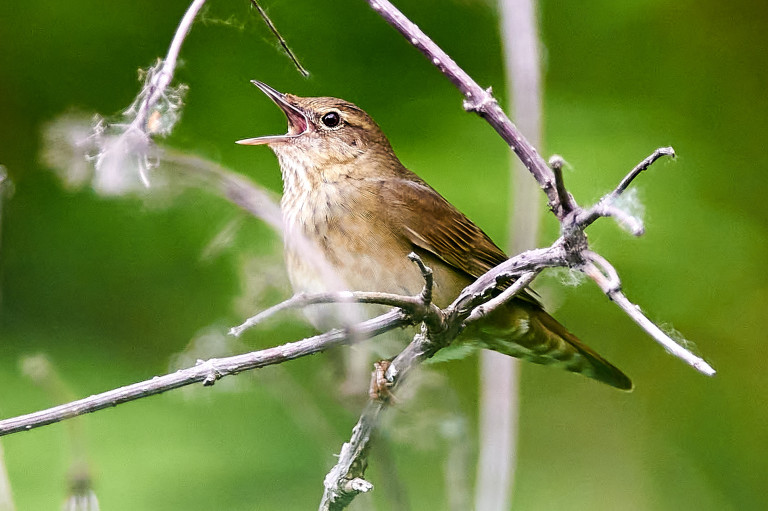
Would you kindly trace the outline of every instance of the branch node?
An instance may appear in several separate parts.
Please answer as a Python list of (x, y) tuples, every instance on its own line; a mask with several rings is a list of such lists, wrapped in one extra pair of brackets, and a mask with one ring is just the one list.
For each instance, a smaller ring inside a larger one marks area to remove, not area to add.
[(564, 218), (573, 211), (578, 210), (578, 206), (575, 202), (573, 198), (568, 192), (565, 186), (563, 174), (562, 170), (566, 162), (560, 155), (553, 155), (550, 159), (548, 163), (554, 175), (555, 188), (557, 200), (556, 204), (549, 203), (551, 208), (559, 218)]
[(465, 94), (467, 99), (464, 100), (462, 104), (465, 111), (469, 112), (473, 112), (481, 114), (487, 112), (491, 106), (497, 105), (497, 101), (493, 96), (492, 87), (487, 87), (480, 95), (474, 94), (474, 95), (469, 91)]
[(390, 390), (394, 383), (393, 379), (387, 378), (387, 372), (391, 364), (390, 360), (382, 360), (374, 363), (374, 370), (372, 374), (371, 382), (369, 392), (369, 396), (371, 400), (386, 403), (392, 401), (393, 395)]
[(414, 252), (408, 253), (408, 259), (415, 263), (420, 270), (425, 283), (419, 297), (425, 307), (429, 307), (432, 303), (432, 295), (434, 283), (434, 278), (432, 269), (425, 264), (419, 255)]
[(197, 359), (195, 366), (205, 366), (209, 370), (202, 381), (203, 386), (213, 386), (216, 382), (219, 379), (223, 376), (218, 370), (215, 365), (216, 359), (211, 359), (207, 360)]
[(352, 478), (354, 479), (344, 480), (341, 486), (341, 490), (345, 493), (365, 493), (370, 492), (374, 488), (373, 484), (361, 478)]
[(582, 271), (596, 282), (604, 293), (612, 300), (617, 293), (620, 293), (622, 288), (621, 281), (615, 268), (604, 258), (598, 254), (588, 250), (584, 250), (583, 255), (587, 262), (581, 269)]

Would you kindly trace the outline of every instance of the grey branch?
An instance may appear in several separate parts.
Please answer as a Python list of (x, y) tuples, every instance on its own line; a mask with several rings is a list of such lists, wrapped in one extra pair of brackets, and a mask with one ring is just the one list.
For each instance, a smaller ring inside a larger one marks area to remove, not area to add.
[[(231, 329), (229, 333), (235, 336), (239, 336), (246, 330), (253, 327), (280, 312), (290, 309), (303, 308), (310, 305), (334, 303), (362, 303), (377, 304), (400, 308), (419, 320), (427, 315), (427, 311), (420, 295), (415, 297), (375, 292), (360, 292), (343, 291), (339, 292), (315, 293), (314, 294), (302, 293), (295, 295), (289, 299), (257, 314), (249, 318), (240, 325)], [(430, 303), (433, 314), (439, 314), (439, 309)]]
[(558, 218), (562, 218), (565, 214), (559, 210), (559, 203), (556, 192), (553, 172), (531, 143), (523, 136), (501, 108), (489, 89), (484, 89), (478, 84), (450, 57), (388, 0), (366, 0), (375, 11), (386, 21), (397, 30), (416, 48), (422, 53), (461, 91), (465, 98), (463, 107), (468, 111), (475, 112), (487, 121), (509, 145), (536, 180), (548, 197), (550, 206)]
[(716, 372), (708, 363), (674, 340), (643, 314), (640, 308), (628, 300), (622, 291), (620, 279), (614, 267), (600, 255), (590, 251), (585, 251), (587, 262), (581, 271), (593, 279), (608, 297), (613, 301), (634, 321), (671, 354), (679, 358), (690, 365), (698, 371), (708, 376), (713, 376)]
[(322, 351), (335, 346), (361, 341), (393, 329), (409, 325), (413, 322), (399, 308), (356, 325), (353, 334), (346, 330), (334, 330), (298, 341), (250, 353), (230, 357), (200, 361), (196, 366), (109, 391), (45, 410), (0, 421), (0, 436), (28, 430), (107, 408), (195, 383), (212, 385), (221, 378), (244, 371), (281, 363)]

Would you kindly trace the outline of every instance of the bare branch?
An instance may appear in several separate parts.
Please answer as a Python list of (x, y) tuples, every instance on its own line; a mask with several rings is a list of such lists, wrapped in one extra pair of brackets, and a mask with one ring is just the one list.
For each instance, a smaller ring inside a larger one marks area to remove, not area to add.
[(632, 218), (614, 206), (616, 199), (621, 196), (639, 174), (650, 167), (655, 161), (664, 156), (676, 157), (673, 147), (663, 147), (657, 149), (650, 155), (643, 160), (627, 174), (613, 191), (603, 196), (592, 208), (578, 210), (572, 223), (584, 229), (601, 217), (611, 216), (624, 223), (636, 237), (643, 234), (644, 229), (637, 219)]
[[(372, 487), (371, 483), (363, 484), (365, 470), (367, 466), (367, 456), (373, 435), (380, 421), (380, 415), (387, 408), (388, 400), (370, 400), (354, 428), (349, 442), (343, 444), (337, 464), (329, 471), (324, 480), (324, 492), (319, 509), (323, 511), (343, 510), (361, 491), (370, 491)], [(408, 374), (423, 361), (435, 354), (441, 347), (428, 338), (424, 331), (415, 336), (413, 340), (390, 364), (386, 372), (386, 378), (390, 383), (390, 392), (394, 392), (403, 382)], [(357, 486), (351, 485), (353, 481), (359, 482)]]
[(652, 165), (655, 161), (664, 156), (668, 156), (674, 158), (676, 157), (675, 150), (671, 147), (663, 147), (657, 149), (642, 161), (624, 178), (613, 192), (611, 196), (617, 197), (623, 193), (637, 176)]
[(139, 128), (143, 131), (148, 120), (150, 111), (163, 94), (173, 77), (182, 45), (198, 13), (205, 3), (206, 0), (194, 0), (185, 13), (175, 33), (161, 69), (151, 77), (150, 88), (149, 92), (139, 106), (136, 118), (134, 122), (135, 127)]
[[(316, 293), (301, 293), (294, 296), (249, 318), (239, 326), (230, 329), (230, 335), (239, 336), (246, 330), (258, 324), (280, 312), (290, 309), (303, 308), (310, 305), (336, 303), (360, 303), (377, 304), (400, 308), (420, 322), (425, 314), (425, 308), (420, 296), (413, 297), (409, 296), (375, 292), (345, 291), (338, 292)], [(437, 307), (433, 306), (432, 312), (439, 313)]]
[(195, 383), (201, 382), (207, 385), (212, 385), (221, 378), (244, 371), (284, 362), (323, 351), (332, 347), (361, 341), (393, 329), (409, 325), (412, 321), (401, 311), (396, 309), (356, 325), (353, 334), (346, 330), (336, 329), (310, 338), (246, 354), (217, 359), (202, 361), (194, 367), (109, 391), (63, 405), (33, 413), (0, 421), (0, 436), (28, 430), (106, 408)]
[(366, 0), (372, 8), (386, 21), (397, 30), (416, 48), (422, 53), (461, 91), (465, 98), (464, 106), (466, 110), (475, 112), (485, 119), (511, 147), (545, 192), (558, 218), (562, 218), (564, 214), (556, 209), (558, 204), (554, 183), (554, 176), (544, 160), (530, 143), (520, 132), (499, 106), (490, 91), (482, 88), (422, 31), (387, 0)]
[(701, 358), (682, 346), (674, 340), (644, 315), (639, 307), (628, 300), (621, 290), (621, 283), (615, 268), (606, 260), (597, 254), (588, 251), (584, 254), (589, 262), (581, 270), (596, 282), (606, 295), (619, 306), (622, 310), (657, 342), (663, 346), (667, 352), (682, 360), (704, 375), (711, 376), (715, 374), (714, 368)]
[(549, 165), (554, 174), (555, 182), (555, 188), (559, 202), (565, 215), (569, 213), (578, 207), (575, 203), (572, 196), (567, 191), (565, 184), (562, 170), (566, 162), (560, 155), (553, 155), (549, 160)]
[(475, 321), (482, 319), (507, 302), (526, 288), (534, 279), (541, 270), (524, 273), (514, 284), (506, 289), (500, 294), (487, 302), (474, 308), (470, 314), (464, 322), (467, 325)]

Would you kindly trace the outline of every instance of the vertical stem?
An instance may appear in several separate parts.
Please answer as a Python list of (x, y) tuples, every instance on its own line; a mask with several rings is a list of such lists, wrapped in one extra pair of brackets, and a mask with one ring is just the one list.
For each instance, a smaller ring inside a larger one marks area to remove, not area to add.
[(0, 445), (0, 511), (16, 511), (12, 497), (11, 487), (4, 461), (2, 445)]
[(173, 77), (181, 47), (196, 17), (207, 0), (194, 0), (190, 5), (179, 24), (173, 38), (161, 69), (155, 77), (154, 87), (140, 107), (137, 117), (138, 126), (143, 126), (147, 119), (149, 110), (164, 92)]
[[(480, 451), (478, 465), (475, 506), (477, 511), (498, 511), (510, 509), (513, 491), (516, 462), (519, 409), (519, 361), (492, 351), (484, 351), (481, 356), (480, 408), (479, 417)], [(541, 146), (541, 102), (540, 53), (534, 0), (500, 0), (501, 19), (507, 81), (507, 96), (514, 107), (516, 123), (520, 130), (536, 148)], [(527, 170), (517, 158), (513, 158), (510, 170), (510, 218), (508, 234), (508, 250), (513, 255), (535, 247), (539, 233), (540, 199), (537, 183), (529, 177)]]

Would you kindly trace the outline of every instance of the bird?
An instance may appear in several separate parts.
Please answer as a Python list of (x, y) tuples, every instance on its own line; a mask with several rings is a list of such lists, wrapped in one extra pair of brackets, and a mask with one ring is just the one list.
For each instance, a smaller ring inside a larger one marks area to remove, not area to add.
[[(262, 82), (253, 79), (254, 84), (282, 110), (288, 121), (287, 133), (237, 140), (241, 145), (267, 145), (277, 156), (282, 175), (283, 193), (280, 203), (285, 232), (285, 259), (290, 281), (295, 292), (320, 292), (332, 290), (316, 263), (317, 255), (297, 240), (308, 239), (349, 290), (417, 295), (424, 285), (423, 275), (408, 257), (411, 252), (418, 254), (434, 274), (433, 303), (440, 307), (448, 306), (468, 284), (509, 258), (487, 234), (421, 178), (403, 165), (380, 127), (363, 109), (348, 101), (331, 97), (303, 97), (281, 92)], [(457, 340), (539, 364), (554, 366), (589, 377), (628, 392), (634, 385), (625, 374), (579, 340), (545, 310), (533, 293), (527, 290), (463, 331)]]

